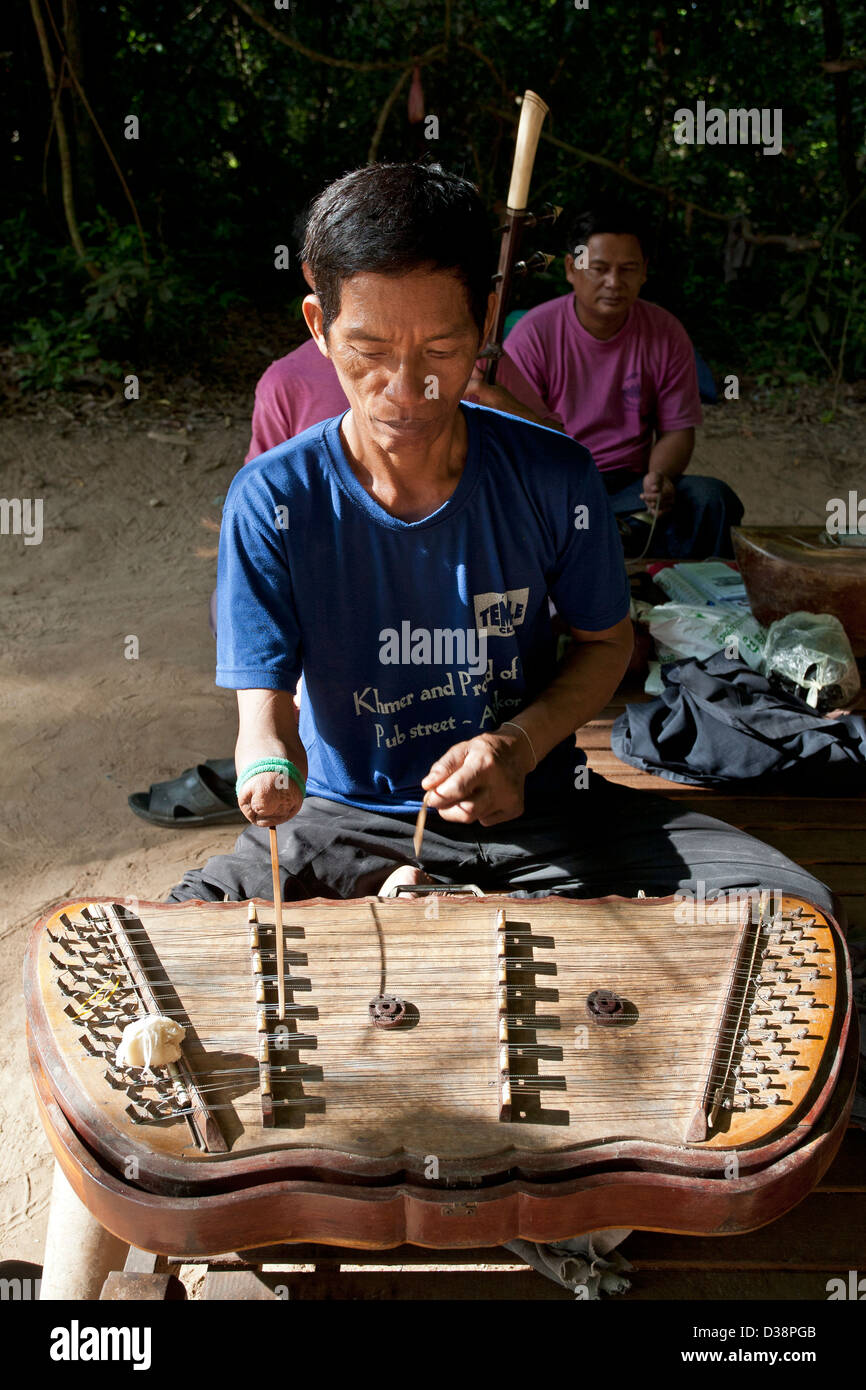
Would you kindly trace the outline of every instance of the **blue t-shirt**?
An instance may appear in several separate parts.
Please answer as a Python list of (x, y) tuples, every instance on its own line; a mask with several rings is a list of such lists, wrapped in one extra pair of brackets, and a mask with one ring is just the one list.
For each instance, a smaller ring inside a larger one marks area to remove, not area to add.
[[(233, 480), (225, 503), (219, 552), (217, 685), (293, 691), (304, 672), (299, 733), (308, 754), (308, 793), (378, 812), (412, 813), (422, 804), (421, 780), (448, 747), (496, 727), (536, 699), (557, 673), (548, 595), (569, 626), (590, 630), (608, 629), (628, 614), (629, 592), (620, 542), (604, 486), (588, 451), (565, 435), (486, 408), (462, 403), (469, 438), (465, 468), (451, 497), (429, 517), (410, 523), (388, 514), (356, 480), (341, 444), (339, 417), (318, 424), (246, 465)], [(573, 791), (576, 764), (585, 761), (570, 735), (525, 780), (526, 810)]]

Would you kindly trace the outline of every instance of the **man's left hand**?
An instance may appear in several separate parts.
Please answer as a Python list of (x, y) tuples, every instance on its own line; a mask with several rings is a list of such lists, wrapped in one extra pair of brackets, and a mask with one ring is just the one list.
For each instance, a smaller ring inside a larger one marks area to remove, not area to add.
[(669, 476), (661, 472), (655, 471), (650, 471), (644, 476), (641, 496), (647, 507), (648, 511), (656, 515), (661, 515), (669, 511), (673, 508), (676, 496), (676, 489), (675, 484)]
[(510, 727), (453, 745), (431, 768), (421, 785), (428, 793), (428, 804), (447, 820), (462, 823), (478, 821), (485, 827), (513, 819), (524, 813), (524, 779), (532, 765), (526, 738), (518, 731)]

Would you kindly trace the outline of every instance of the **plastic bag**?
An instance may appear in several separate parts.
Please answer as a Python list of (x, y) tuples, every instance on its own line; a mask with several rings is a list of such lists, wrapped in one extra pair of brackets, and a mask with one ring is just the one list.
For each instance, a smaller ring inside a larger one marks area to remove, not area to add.
[(707, 609), (685, 604), (667, 603), (650, 608), (641, 617), (647, 622), (662, 661), (692, 657), (702, 659), (722, 650), (733, 660), (742, 660), (755, 670), (761, 669), (766, 633), (747, 609), (731, 606)]
[(763, 670), (770, 684), (798, 696), (820, 713), (846, 705), (856, 697), (860, 689), (859, 674), (849, 640), (839, 619), (833, 615), (795, 612), (771, 624), (767, 638)]

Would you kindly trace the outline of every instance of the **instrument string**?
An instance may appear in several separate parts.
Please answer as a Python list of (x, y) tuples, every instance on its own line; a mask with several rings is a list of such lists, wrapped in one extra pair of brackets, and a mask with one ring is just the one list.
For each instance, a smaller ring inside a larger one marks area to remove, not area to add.
[[(573, 940), (556, 945), (557, 924), (541, 922), (535, 930), (506, 927), (507, 953), (499, 957), (488, 908), (475, 922), (476, 931), (435, 928), (442, 958), (417, 957), (418, 933), (389, 933), (388, 989), (418, 1004), (432, 1045), (448, 1049), (449, 1069), (402, 1052), (395, 1073), (381, 1074), (388, 1044), (368, 1020), (365, 995), (384, 991), (379, 940), (353, 942), (344, 923), (305, 915), (303, 930), (286, 923), (285, 988), (293, 997), (282, 1018), (298, 1026), (279, 1040), (256, 1027), (261, 1010), (270, 1026), (281, 1018), (277, 1004), (253, 1001), (248, 922), (147, 928), (131, 918), (122, 921), (158, 1004), (167, 1017), (196, 1022), (184, 1052), (198, 1092), (210, 1110), (255, 1110), (260, 1100), (259, 1045), (267, 1037), (273, 1105), (313, 1108), (326, 1101), (360, 1114), (373, 1102), (386, 1111), (417, 1110), (419, 1090), (431, 1112), (456, 1106), (484, 1118), (499, 1105), (497, 1026), (507, 1023), (513, 1097), (543, 1097), (555, 1109), (558, 1096), (579, 1108), (581, 1119), (606, 1122), (632, 1070), (641, 1090), (627, 1100), (630, 1117), (684, 1117), (704, 1084), (713, 1046), (741, 1042), (749, 1058), (736, 1073), (754, 1103), (786, 1100), (778, 1090), (808, 1068), (798, 1061), (797, 1042), (823, 1036), (815, 1011), (833, 1012), (815, 997), (833, 969), (833, 954), (807, 933), (815, 918), (762, 926), (756, 967), (729, 969), (743, 926), (733, 919), (699, 931), (647, 970), (647, 940), (617, 941), (615, 963), (590, 959)], [(139, 997), (125, 962), (111, 937), (111, 921), (96, 917), (72, 928), (60, 942), (78, 952), (62, 968), (78, 987), (64, 991), (79, 1001), (93, 984), (115, 988), (121, 999), (94, 1003), (99, 1015), (81, 1019), (93, 1038), (129, 1020), (126, 996)], [(630, 975), (643, 996), (652, 982), (659, 997), (641, 1011), (659, 1032), (632, 1034), (627, 1026), (605, 1031), (610, 1041), (604, 1057), (572, 1044), (570, 1033), (582, 1024), (593, 1032), (579, 1001), (565, 1004), (560, 991), (609, 987), (627, 995)], [(684, 1013), (678, 997), (723, 1002), (725, 989), (746, 994), (746, 1016), (733, 1028), (723, 1023), (712, 1036), (699, 1012)], [(271, 925), (258, 922), (258, 948), (264, 969), (255, 978), (271, 995), (279, 978)], [(152, 1106), (172, 1083), (124, 1074), (127, 1090)], [(209, 1068), (207, 1053), (253, 1054), (248, 1064)], [(303, 1087), (301, 1096), (273, 1095), (280, 1086)], [(110, 1051), (84, 1059), (112, 1067)], [(302, 1056), (298, 1062), (280, 1062), (281, 1050)], [(484, 986), (467, 978), (473, 969), (487, 976)], [(512, 976), (503, 985), (494, 978), (502, 966)], [(173, 1104), (170, 1117), (196, 1113)], [(619, 1067), (610, 1075), (609, 1059), (613, 1047)], [(352, 998), (358, 999), (356, 1017), (348, 1016)], [(433, 1006), (427, 1006), (426, 991), (435, 987)], [(361, 1048), (367, 1055), (338, 1055)], [(509, 1008), (499, 1013), (503, 992)]]

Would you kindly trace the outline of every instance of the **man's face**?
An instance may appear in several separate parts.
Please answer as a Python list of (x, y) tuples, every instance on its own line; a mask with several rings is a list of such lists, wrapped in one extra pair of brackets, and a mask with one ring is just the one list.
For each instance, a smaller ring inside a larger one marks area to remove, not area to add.
[(481, 336), (471, 315), (466, 290), (453, 271), (421, 269), (397, 276), (361, 272), (342, 283), (340, 309), (326, 340), (321, 333), (321, 309), (314, 295), (304, 301), (305, 318), (319, 346), (333, 362), (359, 430), (389, 454), (423, 451), (453, 420), (474, 365), (482, 337), (486, 337), (495, 297), (491, 295), (488, 322)]
[(585, 270), (577, 268), (573, 255), (565, 256), (566, 277), (574, 290), (580, 318), (590, 323), (613, 325), (624, 320), (646, 279), (646, 264), (638, 239), (630, 234), (596, 233), (587, 242), (588, 266)]

